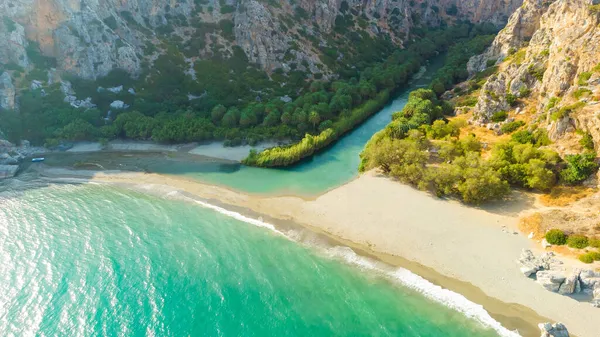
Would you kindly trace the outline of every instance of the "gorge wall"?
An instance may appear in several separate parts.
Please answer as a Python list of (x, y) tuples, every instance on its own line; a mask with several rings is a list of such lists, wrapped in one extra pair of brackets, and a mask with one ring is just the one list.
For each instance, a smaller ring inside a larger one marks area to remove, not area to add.
[[(361, 22), (375, 35), (388, 33), (400, 46), (414, 26), (420, 24), (435, 26), (455, 20), (465, 20), (503, 25), (514, 10), (520, 6), (521, 0), (460, 1), (456, 0), (392, 0), (364, 1), (318, 0), (281, 1), (231, 0), (133, 0), (129, 1), (111, 0), (102, 1), (94, 0), (0, 0), (0, 8), (4, 25), (0, 23), (0, 63), (13, 63), (23, 68), (30, 67), (32, 51), (39, 50), (43, 55), (56, 58), (56, 67), (60, 70), (87, 79), (94, 79), (108, 74), (112, 69), (119, 68), (135, 75), (140, 72), (144, 61), (151, 61), (153, 56), (147, 47), (171, 35), (186, 42), (195, 36), (194, 32), (202, 29), (202, 23), (232, 22), (232, 40), (211, 33), (214, 42), (229, 47), (236, 45), (241, 47), (249, 59), (268, 71), (278, 68), (286, 69), (293, 62), (308, 64), (312, 72), (316, 71), (315, 64), (321, 63), (312, 48), (294, 48), (294, 43), (301, 44), (306, 38), (298, 35), (299, 31), (319, 39), (326, 45), (325, 35), (331, 32), (340, 16), (351, 15), (362, 18)], [(208, 47), (200, 48), (190, 43), (194, 56), (202, 58), (209, 52)], [(293, 48), (294, 60), (284, 60), (285, 53)], [(169, 32), (160, 36), (156, 33)]]
[(484, 54), (471, 59), (469, 66), (471, 72), (481, 71), (495, 62), (499, 70), (487, 80), (480, 91), (477, 103), (473, 110), (475, 121), (486, 124), (494, 114), (500, 111), (524, 115), (532, 125), (538, 125), (547, 129), (551, 139), (557, 142), (558, 151), (565, 153), (579, 151), (579, 146), (572, 146), (578, 142), (569, 142), (580, 138), (580, 133), (590, 133), (597, 145), (600, 140), (598, 117), (600, 110), (600, 46), (600, 0), (526, 0), (510, 19), (507, 25), (499, 34), (493, 44)]

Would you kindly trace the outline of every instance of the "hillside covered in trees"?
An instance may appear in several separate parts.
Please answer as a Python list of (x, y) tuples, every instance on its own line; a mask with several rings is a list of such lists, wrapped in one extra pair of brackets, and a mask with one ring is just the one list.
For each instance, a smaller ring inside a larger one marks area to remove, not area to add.
[[(14, 92), (11, 100), (1, 109), (0, 128), (5, 138), (16, 143), (26, 139), (33, 144), (53, 147), (61, 143), (88, 140), (105, 142), (114, 139), (150, 140), (165, 143), (178, 143), (222, 140), (228, 146), (257, 143), (266, 140), (298, 143), (295, 149), (285, 149), (285, 158), (264, 160), (251, 157), (246, 162), (251, 165), (276, 166), (289, 165), (329, 144), (379, 110), (428, 59), (446, 51), (457, 42), (475, 38), (483, 44), (497, 31), (496, 22), (476, 25), (460, 19), (470, 20), (468, 12), (461, 13), (457, 7), (441, 8), (425, 2), (396, 4), (384, 18), (373, 8), (350, 7), (344, 0), (330, 23), (315, 9), (285, 2), (264, 4), (253, 1), (243, 1), (235, 6), (222, 3), (179, 4), (176, 8), (165, 8), (164, 21), (156, 21), (142, 12), (124, 9), (112, 15), (90, 7), (84, 9), (105, 18), (85, 26), (73, 20), (66, 29), (57, 28), (53, 43), (58, 43), (67, 38), (70, 47), (87, 49), (88, 54), (60, 55), (61, 49), (49, 54), (48, 47), (33, 40), (23, 32), (31, 23), (16, 14), (4, 15), (0, 32), (23, 39), (23, 50), (11, 45), (6, 55), (0, 55), (0, 72), (14, 91), (2, 90), (3, 95)], [(271, 30), (271, 37), (265, 39), (268, 63), (262, 58), (261, 51), (248, 50), (241, 26), (254, 31), (259, 28)], [(113, 46), (120, 58), (133, 47), (136, 55), (109, 61), (101, 48)], [(456, 74), (445, 74), (435, 83), (438, 88), (454, 83)], [(261, 22), (246, 21), (251, 13), (274, 20), (267, 27)], [(401, 11), (395, 6), (401, 6), (413, 14), (400, 23)], [(311, 18), (319, 19), (313, 26), (302, 25)], [(389, 26), (377, 26), (387, 20), (393, 23)], [(119, 67), (119, 62), (133, 67)], [(82, 59), (94, 56), (97, 60)]]

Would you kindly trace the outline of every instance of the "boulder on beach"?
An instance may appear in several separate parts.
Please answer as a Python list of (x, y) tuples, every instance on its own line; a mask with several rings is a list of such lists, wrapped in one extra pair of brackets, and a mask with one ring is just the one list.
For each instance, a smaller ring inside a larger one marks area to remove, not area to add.
[(542, 323), (538, 325), (541, 331), (541, 337), (569, 337), (569, 333), (566, 327), (561, 323), (552, 324), (550, 323)]
[(543, 270), (536, 273), (536, 278), (537, 278), (536, 282), (543, 286), (546, 289), (553, 292), (558, 292), (560, 287), (566, 279), (566, 276), (560, 272), (549, 270)]
[(565, 280), (560, 286), (558, 292), (563, 295), (572, 294), (577, 292), (581, 289), (580, 285), (579, 276), (581, 272), (580, 270), (574, 270)]

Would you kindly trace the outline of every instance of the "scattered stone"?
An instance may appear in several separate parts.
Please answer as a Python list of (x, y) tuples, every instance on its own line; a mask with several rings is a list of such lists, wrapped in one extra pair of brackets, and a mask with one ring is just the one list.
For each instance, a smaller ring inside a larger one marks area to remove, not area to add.
[(37, 80), (33, 80), (30, 87), (32, 91), (33, 90), (36, 90), (42, 88), (43, 83), (41, 81)]
[(128, 94), (129, 93), (132, 95), (136, 95), (136, 93), (134, 89), (133, 88), (129, 88), (128, 90)]
[(122, 101), (118, 100), (117, 101), (113, 101), (110, 105), (111, 108), (116, 109), (126, 109), (130, 106), (126, 104)]
[(118, 93), (122, 92), (123, 88), (123, 85), (121, 85), (119, 86), (105, 89), (113, 93)]
[(542, 238), (541, 244), (544, 249), (545, 249), (552, 246), (552, 244), (551, 244), (544, 238), (543, 240)]
[(541, 331), (541, 337), (569, 337), (569, 333), (566, 327), (561, 323), (552, 324), (550, 323), (541, 323), (537, 325)]
[(65, 96), (74, 96), (75, 94), (74, 89), (73, 91), (72, 84), (68, 81), (61, 81), (61, 93), (62, 91)]
[(528, 239), (533, 239), (534, 235), (534, 233), (532, 232), (528, 235)]
[(528, 277), (532, 275), (541, 270), (541, 266), (534, 255), (530, 250), (523, 250), (520, 257), (518, 261), (521, 265), (520, 271), (526, 276)]

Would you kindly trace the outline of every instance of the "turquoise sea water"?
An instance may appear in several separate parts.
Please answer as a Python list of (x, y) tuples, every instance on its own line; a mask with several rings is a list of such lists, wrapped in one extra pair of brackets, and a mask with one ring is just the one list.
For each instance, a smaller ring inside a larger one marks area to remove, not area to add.
[[(13, 190), (0, 193), (0, 334), (4, 336), (404, 336), (498, 336), (496, 332), (458, 312), (399, 285), (393, 278), (367, 268), (368, 262), (359, 263), (366, 272), (348, 264), (348, 251), (314, 242), (309, 246), (297, 243), (274, 231), (234, 219), (189, 201), (172, 200), (178, 194), (161, 192), (165, 197), (144, 194), (115, 187), (92, 185), (52, 185), (18, 192)], [(292, 237), (301, 236), (292, 230), (286, 234)]]

